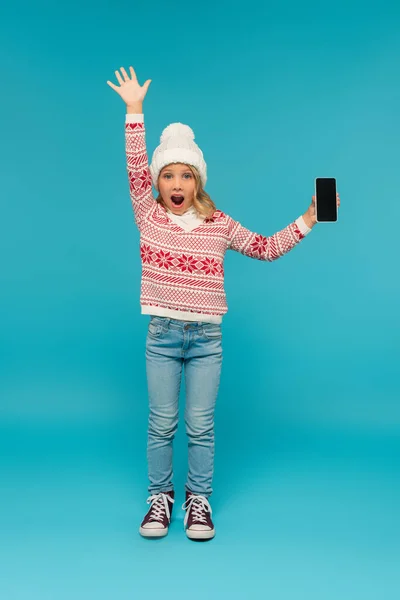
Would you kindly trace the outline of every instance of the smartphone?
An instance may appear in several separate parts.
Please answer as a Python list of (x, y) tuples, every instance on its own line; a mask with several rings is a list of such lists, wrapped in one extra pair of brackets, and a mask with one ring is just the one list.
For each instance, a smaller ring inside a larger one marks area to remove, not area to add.
[(315, 178), (315, 185), (316, 207), (316, 218), (317, 222), (336, 222), (338, 218), (336, 190), (336, 178)]

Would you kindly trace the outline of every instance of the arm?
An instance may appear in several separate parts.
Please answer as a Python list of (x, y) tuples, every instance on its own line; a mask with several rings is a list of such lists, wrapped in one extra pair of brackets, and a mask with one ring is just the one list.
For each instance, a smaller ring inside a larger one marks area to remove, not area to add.
[(306, 224), (304, 218), (300, 217), (294, 222), (290, 224), (284, 229), (268, 237), (252, 232), (244, 227), (238, 222), (229, 217), (229, 225), (230, 243), (229, 248), (252, 258), (272, 262), (287, 253), (299, 243), (311, 230)]
[(130, 108), (128, 106), (125, 122), (125, 136), (126, 156), (130, 196), (137, 226), (140, 230), (143, 218), (152, 207), (155, 202), (152, 191), (152, 182), (148, 164), (148, 158), (146, 148), (144, 118), (142, 113), (133, 113), (129, 112)]
[(148, 167), (148, 160), (146, 148), (144, 119), (142, 106), (151, 80), (147, 80), (143, 86), (139, 86), (133, 67), (130, 67), (131, 79), (127, 74), (124, 68), (121, 68), (122, 78), (119, 72), (115, 71), (120, 87), (107, 80), (107, 84), (119, 94), (126, 104), (125, 135), (126, 154), (130, 196), (136, 223), (140, 229), (143, 218), (153, 205), (154, 201), (150, 171)]

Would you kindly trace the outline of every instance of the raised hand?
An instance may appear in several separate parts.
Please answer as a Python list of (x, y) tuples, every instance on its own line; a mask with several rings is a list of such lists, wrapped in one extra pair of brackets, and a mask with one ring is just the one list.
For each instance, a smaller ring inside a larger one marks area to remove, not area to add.
[(135, 72), (132, 66), (129, 67), (131, 76), (130, 78), (123, 67), (120, 68), (122, 78), (119, 71), (115, 71), (116, 77), (120, 85), (116, 86), (111, 82), (107, 80), (107, 84), (119, 94), (128, 107), (142, 103), (146, 95), (151, 82), (150, 78), (141, 87), (139, 84)]
[[(312, 201), (307, 211), (303, 214), (303, 218), (306, 224), (309, 228), (311, 228), (317, 223), (316, 216), (316, 197), (312, 195)], [(338, 209), (340, 206), (340, 197), (338, 193), (336, 196), (337, 204)]]

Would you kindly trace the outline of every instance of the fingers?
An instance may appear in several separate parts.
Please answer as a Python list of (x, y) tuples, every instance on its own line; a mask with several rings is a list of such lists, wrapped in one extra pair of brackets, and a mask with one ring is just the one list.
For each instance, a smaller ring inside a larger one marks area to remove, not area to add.
[(152, 80), (150, 80), (150, 79), (146, 81), (143, 86), (144, 89), (146, 94), (147, 94), (147, 92)]
[[(129, 77), (123, 67), (120, 68), (120, 69), (123, 76), (123, 80), (118, 70), (115, 71), (115, 74), (118, 81), (121, 86), (125, 82), (130, 81)], [(112, 84), (111, 82), (107, 81), (107, 82), (113, 89), (117, 91), (119, 88)], [(133, 72), (133, 76), (136, 77), (134, 73), (132, 66), (131, 68), (131, 72)]]
[(118, 70), (115, 71), (115, 72), (117, 79), (121, 86), (123, 84), (123, 80), (120, 75)]
[[(340, 197), (338, 193), (337, 196), (337, 205), (340, 206)], [(315, 196), (312, 196), (312, 203), (315, 204), (316, 198)]]
[(132, 66), (130, 66), (130, 72), (132, 79), (132, 80), (136, 80), (137, 82), (137, 77), (135, 72)]
[(122, 66), (120, 69), (122, 74), (125, 81), (125, 82), (130, 80), (129, 79), (129, 78), (124, 68)]
[[(122, 78), (118, 70), (115, 71), (116, 77), (121, 87), (125, 82), (133, 81), (138, 85), (136, 74), (132, 66), (129, 67), (131, 76), (131, 80), (124, 67), (121, 67), (120, 70), (122, 74)], [(146, 94), (152, 80), (149, 79), (144, 83), (143, 88)], [(114, 85), (109, 81), (106, 83), (115, 90), (117, 91), (119, 88)]]
[(112, 82), (108, 81), (107, 80), (107, 84), (113, 89), (118, 92), (119, 88), (120, 87), (115, 86)]

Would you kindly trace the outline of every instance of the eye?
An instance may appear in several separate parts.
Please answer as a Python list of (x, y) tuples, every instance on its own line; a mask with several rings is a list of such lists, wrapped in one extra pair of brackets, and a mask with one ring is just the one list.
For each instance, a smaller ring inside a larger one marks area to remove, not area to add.
[(163, 177), (167, 179), (171, 177), (171, 174), (169, 173), (165, 173)]
[(189, 178), (190, 179), (192, 178), (192, 174), (190, 173), (186, 173), (182, 176), (185, 178)]

